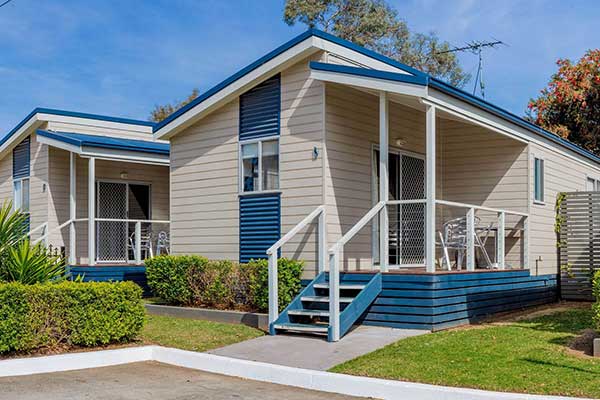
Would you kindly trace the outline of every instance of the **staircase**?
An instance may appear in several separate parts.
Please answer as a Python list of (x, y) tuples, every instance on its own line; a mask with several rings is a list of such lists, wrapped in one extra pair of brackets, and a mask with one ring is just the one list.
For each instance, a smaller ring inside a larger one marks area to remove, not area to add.
[[(272, 335), (283, 332), (297, 332), (321, 335), (327, 335), (329, 341), (332, 341), (332, 334), (329, 319), (329, 276), (328, 272), (322, 272), (297, 296), (270, 326), (270, 331)], [(380, 273), (367, 274), (363, 273), (344, 273), (340, 275), (339, 295), (340, 311), (340, 336), (344, 335), (368, 308), (381, 292), (382, 280)]]

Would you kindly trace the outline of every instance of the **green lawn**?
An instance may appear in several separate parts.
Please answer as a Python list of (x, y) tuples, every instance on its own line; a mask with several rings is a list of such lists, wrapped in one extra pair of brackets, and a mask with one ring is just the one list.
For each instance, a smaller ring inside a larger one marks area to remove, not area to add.
[(200, 320), (187, 319), (150, 315), (148, 315), (146, 324), (140, 336), (143, 341), (164, 346), (200, 352), (209, 350), (261, 336), (263, 335), (262, 331), (243, 325), (229, 324)]
[(600, 398), (600, 360), (568, 353), (567, 343), (584, 329), (591, 327), (592, 312), (588, 309), (577, 308), (527, 320), (502, 324), (496, 324), (446, 331), (405, 339), (366, 355), (334, 367), (331, 371), (349, 374), (443, 385), (485, 389), (490, 390)]

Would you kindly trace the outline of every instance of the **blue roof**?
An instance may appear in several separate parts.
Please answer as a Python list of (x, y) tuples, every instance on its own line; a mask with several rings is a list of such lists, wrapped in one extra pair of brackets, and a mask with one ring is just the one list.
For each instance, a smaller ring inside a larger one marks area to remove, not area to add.
[(482, 109), (531, 131), (569, 149), (594, 161), (600, 163), (600, 157), (595, 154), (564, 139), (508, 111), (485, 100), (477, 97), (438, 79), (425, 74), (421, 74), (417, 76), (362, 68), (324, 63), (314, 61), (310, 63), (310, 68), (316, 70), (334, 72), (352, 75), (376, 78), (379, 79), (413, 84), (432, 87), (445, 93)]
[(163, 155), (169, 155), (170, 145), (166, 143), (151, 141), (103, 136), (66, 132), (59, 132), (43, 130), (40, 129), (36, 131), (39, 136), (45, 137), (63, 142), (69, 144), (77, 146), (84, 146), (122, 150), (146, 153), (151, 153)]
[(21, 121), (6, 135), (0, 140), (0, 146), (10, 139), (12, 136), (36, 114), (40, 113), (64, 116), (91, 119), (112, 122), (122, 123), (134, 125), (148, 126), (152, 127), (156, 124), (154, 122), (137, 120), (132, 119), (115, 117), (93, 114), (46, 108), (36, 108)]

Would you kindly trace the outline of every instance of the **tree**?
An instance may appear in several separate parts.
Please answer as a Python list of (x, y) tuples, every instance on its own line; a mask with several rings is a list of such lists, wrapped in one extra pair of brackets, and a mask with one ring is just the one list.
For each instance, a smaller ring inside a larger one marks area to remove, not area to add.
[(172, 103), (161, 105), (156, 105), (154, 109), (151, 111), (149, 119), (154, 122), (160, 122), (165, 119), (174, 112), (193, 101), (199, 94), (199, 90), (196, 88), (194, 88), (189, 96), (184, 100), (176, 100)]
[(586, 51), (585, 55), (574, 65), (569, 59), (561, 59), (557, 60), (558, 70), (552, 77), (547, 87), (542, 90), (540, 96), (536, 99), (531, 99), (528, 105), (529, 117), (538, 125), (595, 153), (600, 155), (600, 49)]
[(405, 21), (398, 17), (398, 13), (383, 0), (287, 0), (284, 12), (284, 20), (289, 26), (298, 22), (320, 29), (380, 53), (459, 87), (463, 86), (470, 78), (469, 74), (465, 73), (461, 67), (455, 53), (441, 53), (450, 49), (449, 42), (443, 42), (434, 34), (411, 33)]

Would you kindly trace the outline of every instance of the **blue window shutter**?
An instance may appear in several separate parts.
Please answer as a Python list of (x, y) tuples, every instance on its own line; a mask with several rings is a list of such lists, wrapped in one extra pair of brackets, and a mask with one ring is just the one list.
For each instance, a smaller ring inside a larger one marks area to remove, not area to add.
[(244, 140), (253, 139), (270, 136), (275, 136), (280, 134), (280, 117), (281, 101), (280, 74), (277, 75), (263, 82), (240, 96), (239, 123), (239, 139)]
[(25, 139), (13, 149), (13, 178), (19, 178), (28, 177), (30, 174), (30, 138), (28, 137)]
[(274, 244), (280, 238), (281, 230), (280, 226), (281, 212), (281, 207), (280, 194), (269, 194), (249, 195), (241, 196), (239, 205), (240, 215), (240, 243), (239, 262), (245, 263), (253, 259), (262, 259), (267, 258), (266, 250)]

